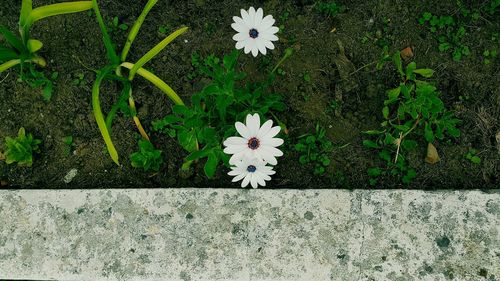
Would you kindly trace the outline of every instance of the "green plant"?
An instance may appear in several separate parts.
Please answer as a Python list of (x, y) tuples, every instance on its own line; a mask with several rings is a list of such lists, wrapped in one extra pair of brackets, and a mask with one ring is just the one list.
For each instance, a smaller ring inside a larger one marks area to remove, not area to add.
[(483, 63), (486, 65), (490, 64), (492, 60), (496, 59), (497, 57), (497, 51), (494, 49), (490, 50), (485, 50), (483, 53)]
[(454, 61), (459, 61), (463, 58), (461, 57), (470, 55), (470, 48), (463, 43), (463, 39), (466, 34), (465, 24), (451, 16), (438, 16), (426, 11), (418, 21), (422, 25), (427, 24), (431, 33), (436, 34), (439, 44), (439, 52), (451, 52)]
[(327, 154), (333, 150), (333, 144), (326, 136), (326, 130), (318, 124), (316, 126), (315, 133), (310, 133), (302, 135), (298, 139), (298, 143), (294, 146), (294, 150), (300, 153), (299, 160), (300, 164), (305, 165), (310, 164), (314, 165), (314, 175), (321, 175), (325, 173), (325, 168), (329, 166), (331, 161)]
[(66, 145), (66, 152), (67, 154), (71, 154), (71, 152), (74, 146), (73, 140), (73, 136), (67, 136), (62, 139), (64, 144)]
[(469, 160), (471, 163), (476, 164), (480, 164), (481, 162), (481, 158), (477, 155), (478, 153), (479, 152), (475, 149), (470, 149), (465, 156), (465, 158)]
[(230, 54), (224, 56), (222, 60), (212, 54), (196, 64), (198, 67), (197, 72), (209, 78), (210, 82), (206, 85), (202, 91), (193, 95), (191, 101), (191, 106), (177, 105), (173, 106), (173, 113), (160, 120), (153, 122), (154, 130), (162, 132), (171, 137), (176, 137), (180, 145), (189, 153), (183, 166), (183, 170), (189, 169), (192, 162), (207, 158), (204, 169), (206, 175), (210, 178), (214, 176), (217, 168), (221, 162), (228, 165), (228, 156), (224, 154), (222, 144), (223, 140), (236, 134), (234, 123), (243, 119), (248, 113), (258, 113), (262, 116), (271, 115), (276, 118), (272, 111), (281, 111), (286, 110), (281, 95), (271, 92), (269, 88), (275, 78), (273, 71), (263, 83), (250, 83), (242, 84), (242, 80), (248, 75), (237, 70), (237, 61), (239, 54), (236, 50)]
[(115, 16), (111, 22), (107, 26), (110, 33), (113, 33), (120, 30), (125, 31), (127, 31), (129, 27), (128, 25), (124, 23), (120, 23), (119, 18)]
[(330, 17), (334, 17), (338, 15), (339, 13), (343, 13), (345, 11), (345, 7), (341, 5), (340, 5), (333, 1), (329, 2), (327, 2), (319, 1), (315, 3), (315, 7), (318, 12), (326, 16)]
[[(149, 137), (143, 127), (136, 113), (135, 101), (132, 92), (132, 83), (136, 75), (141, 76), (158, 88), (170, 98), (174, 104), (180, 105), (184, 104), (182, 100), (175, 92), (175, 91), (156, 75), (143, 68), (144, 65), (152, 59), (159, 53), (171, 42), (176, 38), (187, 31), (187, 27), (180, 28), (165, 38), (144, 55), (135, 63), (127, 62), (127, 56), (132, 45), (147, 15), (157, 2), (157, 0), (148, 0), (142, 12), (133, 25), (129, 30), (128, 37), (119, 56), (115, 49), (115, 45), (111, 40), (106, 26), (100, 12), (97, 0), (92, 0), (92, 6), (103, 36), (103, 42), (106, 50), (106, 54), (109, 61), (107, 65), (98, 71), (92, 90), (92, 102), (94, 115), (110, 156), (115, 163), (119, 165), (119, 158), (118, 153), (112, 141), (111, 136), (112, 123), (114, 118), (118, 112), (122, 112), (126, 116), (131, 116), (142, 137), (149, 142)], [(111, 108), (105, 117), (102, 111), (100, 101), (100, 90), (101, 84), (105, 81), (111, 81), (119, 83), (122, 87), (120, 96)], [(128, 69), (128, 76), (123, 75), (123, 69)]]
[(6, 148), (4, 154), (5, 160), (7, 164), (18, 163), (18, 166), (24, 166), (31, 167), (33, 162), (33, 153), (39, 152), (39, 144), (41, 144), (41, 140), (33, 138), (32, 134), (26, 134), (24, 128), (20, 128), (18, 132), (18, 136), (16, 138), (6, 137), (5, 140), (5, 144)]
[(144, 139), (140, 139), (138, 143), (139, 148), (139, 152), (136, 152), (130, 155), (131, 165), (135, 168), (141, 168), (145, 171), (152, 170), (158, 172), (162, 164), (163, 164), (162, 151), (155, 149), (152, 143)]
[[(455, 138), (459, 136), (461, 132), (455, 127), (460, 123), (459, 119), (455, 118), (453, 112), (447, 110), (439, 97), (440, 93), (433, 85), (421, 78), (432, 78), (434, 71), (430, 69), (417, 69), (416, 62), (411, 62), (405, 67), (401, 60), (400, 53), (396, 52), (392, 57), (400, 79), (399, 86), (387, 91), (387, 95), (382, 112), (384, 120), (381, 124), (381, 129), (363, 132), (373, 138), (362, 141), (364, 146), (370, 148), (378, 150), (380, 158), (388, 163), (386, 171), (378, 168), (369, 170), (369, 174), (373, 179), (383, 174), (400, 175), (404, 183), (408, 183), (416, 174), (414, 170), (407, 167), (405, 153), (417, 147), (418, 142), (411, 138), (422, 139), (431, 143), (436, 139), (443, 140), (446, 133)], [(372, 181), (373, 185), (377, 181)], [(394, 158), (390, 155), (395, 154)]]
[(30, 38), (30, 31), (36, 21), (52, 16), (84, 11), (92, 8), (92, 1), (67, 2), (43, 6), (33, 9), (31, 0), (22, 0), (21, 10), (19, 20), (19, 37), (5, 27), (0, 25), (0, 33), (6, 41), (7, 45), (0, 45), (0, 73), (14, 67), (20, 67), (20, 79), (26, 82), (32, 87), (36, 88), (43, 87), (42, 95), (45, 100), (50, 100), (52, 93), (53, 83), (44, 73), (37, 70), (36, 66), (45, 67), (47, 61), (36, 53), (43, 47), (43, 43), (36, 39)]
[(72, 79), (72, 84), (77, 87), (82, 86), (84, 83), (85, 74), (83, 73), (77, 73), (74, 77), (73, 81)]

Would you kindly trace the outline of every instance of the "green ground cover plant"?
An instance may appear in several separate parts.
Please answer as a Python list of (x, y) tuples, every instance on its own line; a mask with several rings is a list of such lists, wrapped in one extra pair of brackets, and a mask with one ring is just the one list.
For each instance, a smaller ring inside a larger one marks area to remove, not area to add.
[(5, 138), (5, 150), (3, 155), (7, 164), (11, 164), (16, 163), (20, 166), (32, 167), (33, 162), (33, 154), (40, 152), (39, 145), (41, 144), (41, 140), (34, 138), (32, 134), (26, 134), (25, 129), (21, 127), (18, 132), (18, 136), (14, 138), (8, 137)]
[(400, 177), (403, 183), (407, 184), (411, 182), (416, 175), (415, 169), (409, 167), (405, 158), (407, 152), (415, 149), (423, 139), (428, 143), (432, 143), (437, 140), (444, 140), (447, 134), (454, 138), (461, 136), (457, 126), (461, 121), (455, 117), (453, 112), (446, 109), (440, 97), (440, 93), (434, 85), (424, 79), (431, 78), (435, 72), (431, 69), (423, 68), (419, 69), (414, 61), (405, 66), (401, 59), (400, 53), (396, 52), (391, 58), (397, 70), (400, 80), (399, 86), (387, 91), (387, 96), (382, 109), (382, 115), (384, 119), (379, 129), (363, 132), (372, 138), (363, 140), (363, 145), (368, 148), (375, 149), (378, 153), (379, 158), (386, 162), (386, 168), (377, 167), (368, 169), (371, 185), (377, 184), (377, 178), (382, 175), (388, 175)]

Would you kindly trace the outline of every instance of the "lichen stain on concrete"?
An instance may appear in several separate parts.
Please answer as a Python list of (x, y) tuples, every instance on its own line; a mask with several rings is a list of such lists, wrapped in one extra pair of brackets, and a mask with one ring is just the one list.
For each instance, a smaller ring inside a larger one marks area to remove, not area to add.
[[(271, 191), (178, 189), (174, 190), (0, 191), (0, 278), (84, 280), (154, 280), (160, 278), (171, 280), (402, 280), (495, 280), (499, 279), (500, 249), (499, 233), (500, 217), (500, 200), (498, 192), (488, 194), (477, 191), (456, 192), (386, 191), (344, 191), (338, 190), (310, 191), (295, 190)], [(7, 272), (13, 276), (1, 276)]]

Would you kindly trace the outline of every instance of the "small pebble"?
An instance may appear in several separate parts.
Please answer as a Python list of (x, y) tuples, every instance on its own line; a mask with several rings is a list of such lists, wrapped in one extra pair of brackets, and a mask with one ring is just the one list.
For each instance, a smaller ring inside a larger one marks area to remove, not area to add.
[(66, 184), (70, 183), (75, 177), (77, 175), (78, 171), (77, 169), (71, 169), (66, 175), (63, 180)]

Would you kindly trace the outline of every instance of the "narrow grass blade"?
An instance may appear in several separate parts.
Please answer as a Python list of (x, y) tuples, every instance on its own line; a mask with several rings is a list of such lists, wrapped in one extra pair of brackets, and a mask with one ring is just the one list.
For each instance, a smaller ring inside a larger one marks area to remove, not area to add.
[(94, 115), (100, 131), (102, 135), (106, 145), (109, 154), (113, 161), (119, 166), (118, 154), (112, 142), (112, 140), (101, 109), (100, 104), (99, 96), (100, 92), (100, 86), (102, 82), (106, 75), (110, 73), (113, 67), (106, 67), (98, 73), (92, 89), (92, 103)]
[(0, 33), (9, 44), (20, 52), (22, 52), (26, 50), (24, 46), (24, 45), (20, 39), (4, 26), (0, 25)]
[(120, 96), (119, 100), (114, 104), (106, 117), (106, 125), (111, 135), (112, 129), (112, 123), (115, 116), (123, 102), (125, 105), (127, 100), (130, 94), (131, 84), (127, 81), (123, 83), (124, 87)]
[(24, 26), (28, 17), (32, 10), (32, 0), (22, 0), (21, 13), (20, 12), (19, 26)]
[(107, 55), (109, 60), (114, 64), (118, 64), (120, 63), (120, 59), (117, 55), (109, 35), (107, 31), (107, 28), (104, 22), (98, 6), (97, 0), (92, 0), (93, 8), (94, 11), (99, 25), (102, 33), (103, 42), (105, 46)]
[(176, 38), (188, 30), (188, 27), (183, 27), (174, 32), (167, 37), (159, 43), (149, 51), (141, 58), (138, 60), (130, 71), (129, 76), (129, 80), (133, 80), (134, 77), (137, 71), (148, 62), (155, 56), (160, 52), (171, 42)]
[(29, 29), (33, 23), (44, 18), (45, 18), (57, 15), (80, 12), (92, 9), (92, 1), (76, 1), (74, 2), (67, 2), (48, 5), (36, 8), (32, 10), (27, 19), (24, 26), (25, 26)]
[(1, 73), (6, 70), (21, 63), (21, 60), (19, 59), (15, 59), (6, 62), (0, 65), (0, 73)]
[(149, 0), (143, 10), (141, 14), (137, 19), (131, 29), (127, 38), (126, 44), (125, 45), (121, 54), (121, 61), (123, 62), (125, 61), (131, 46), (137, 35), (146, 17), (149, 12), (157, 2), (159, 0)]
[[(176, 93), (173, 89), (157, 76), (143, 68), (138, 68), (136, 73), (148, 80), (163, 92), (177, 105), (184, 105), (184, 102), (182, 100)], [(123, 62), (121, 66), (129, 69), (133, 69), (134, 68), (134, 64), (127, 62)]]

